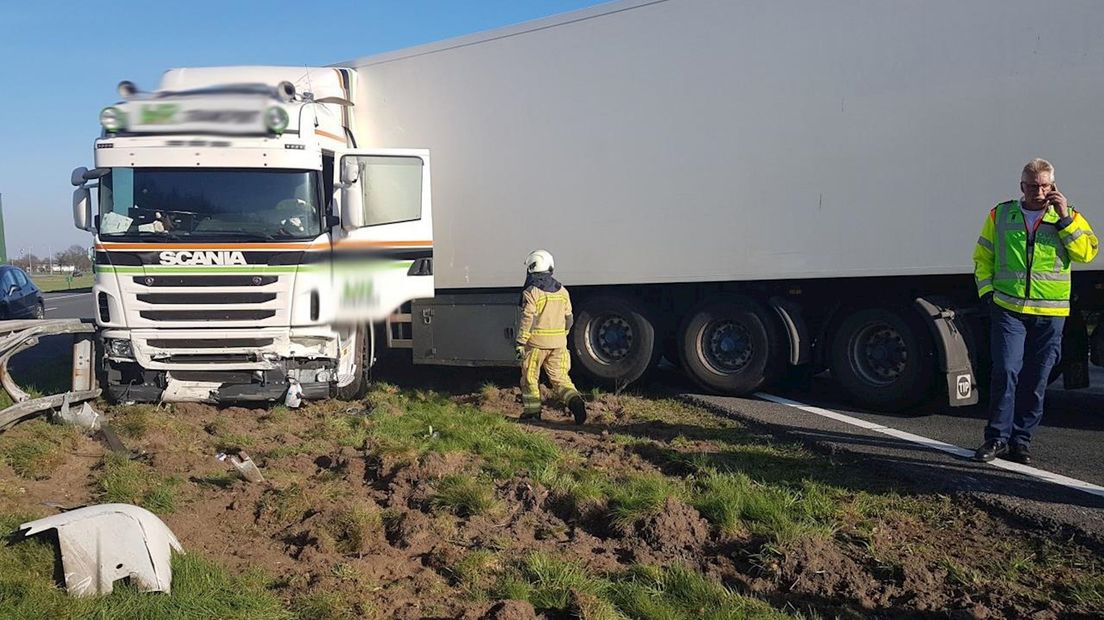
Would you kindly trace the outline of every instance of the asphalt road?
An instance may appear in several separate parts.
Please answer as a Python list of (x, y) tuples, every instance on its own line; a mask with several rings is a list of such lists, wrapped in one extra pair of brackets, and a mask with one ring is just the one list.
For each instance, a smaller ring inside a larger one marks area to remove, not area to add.
[[(927, 405), (907, 414), (884, 414), (851, 405), (827, 375), (815, 378), (810, 388), (799, 392), (776, 391), (756, 397), (740, 398), (702, 394), (674, 372), (665, 373), (660, 380), (682, 395), (717, 412), (750, 422), (778, 434), (834, 453), (847, 454), (865, 467), (885, 472), (887, 477), (906, 480), (919, 490), (950, 493), (966, 492), (991, 505), (1037, 524), (1041, 523), (1074, 530), (1104, 545), (1104, 496), (1079, 490), (1082, 482), (1104, 487), (1104, 467), (1099, 446), (1104, 439), (1104, 369), (1094, 367), (1089, 371), (1094, 388), (1066, 392), (1059, 381), (1048, 391), (1045, 414), (1033, 440), (1034, 472), (1004, 461), (996, 465), (972, 462), (969, 456), (981, 441), (988, 414), (982, 405), (963, 409)], [(923, 444), (919, 437), (951, 445), (937, 449)], [(1052, 473), (1075, 480), (1056, 483), (1046, 479)], [(947, 453), (955, 446), (963, 449), (959, 454)], [(851, 420), (834, 419), (834, 414), (842, 414)]]
[[(1104, 498), (1044, 481), (1023, 473), (977, 463), (899, 438), (810, 413), (796, 407), (755, 397), (741, 398), (703, 395), (676, 371), (665, 370), (656, 379), (662, 390), (681, 393), (724, 414), (736, 416), (800, 440), (846, 451), (874, 467), (884, 467), (938, 489), (972, 491), (1006, 505), (1012, 511), (1026, 510), (1033, 517), (1041, 516), (1104, 536)], [(1104, 368), (1091, 367), (1092, 388), (1066, 392), (1058, 381), (1048, 393), (1045, 416), (1033, 444), (1035, 468), (1104, 487), (1104, 464), (1099, 446), (1104, 442)], [(970, 450), (980, 444), (987, 415), (983, 406), (964, 408), (927, 406), (906, 414), (883, 414), (851, 405), (828, 376), (814, 379), (810, 388), (799, 392), (771, 392), (775, 396), (850, 416), (877, 426), (894, 429)], [(51, 337), (13, 360), (12, 368), (18, 379), (20, 368), (45, 363), (69, 363), (69, 336)], [(46, 294), (47, 318), (91, 318), (94, 309), (91, 293), (61, 293)]]

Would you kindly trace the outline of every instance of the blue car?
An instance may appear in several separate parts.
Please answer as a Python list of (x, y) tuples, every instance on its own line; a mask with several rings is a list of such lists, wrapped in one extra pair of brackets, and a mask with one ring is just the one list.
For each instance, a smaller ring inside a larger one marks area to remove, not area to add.
[(4, 264), (0, 269), (0, 319), (41, 319), (45, 317), (45, 310), (43, 297), (40, 290), (20, 268)]

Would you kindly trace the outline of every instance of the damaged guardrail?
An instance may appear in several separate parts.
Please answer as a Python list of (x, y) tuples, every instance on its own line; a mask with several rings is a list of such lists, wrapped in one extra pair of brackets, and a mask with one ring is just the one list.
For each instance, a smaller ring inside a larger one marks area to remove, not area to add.
[[(15, 403), (0, 412), (0, 433), (24, 420), (46, 412), (95, 399), (102, 391), (95, 387), (93, 353), (93, 342), (94, 324), (78, 319), (49, 319), (45, 320), (10, 320), (0, 321), (0, 384)], [(40, 337), (73, 333), (73, 357), (71, 386), (68, 392), (35, 398), (20, 388), (9, 372), (8, 365), (13, 356), (38, 344)]]

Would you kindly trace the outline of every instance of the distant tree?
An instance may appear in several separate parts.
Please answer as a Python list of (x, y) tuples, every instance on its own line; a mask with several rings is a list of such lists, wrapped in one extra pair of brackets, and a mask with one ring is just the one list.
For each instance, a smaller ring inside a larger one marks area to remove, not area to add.
[(58, 252), (54, 258), (55, 263), (63, 266), (72, 265), (77, 271), (87, 272), (91, 271), (92, 264), (89, 258), (87, 248), (80, 245), (73, 245), (65, 250)]
[(28, 272), (32, 272), (32, 267), (42, 262), (36, 255), (28, 253), (18, 257), (12, 258), (10, 262), (11, 264), (21, 268)]

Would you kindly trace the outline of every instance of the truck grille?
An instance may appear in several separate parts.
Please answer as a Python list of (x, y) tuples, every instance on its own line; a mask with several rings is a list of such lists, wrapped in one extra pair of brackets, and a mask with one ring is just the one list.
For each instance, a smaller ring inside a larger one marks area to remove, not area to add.
[(140, 317), (152, 321), (176, 321), (180, 322), (195, 321), (256, 321), (271, 318), (276, 314), (276, 310), (244, 310), (218, 309), (216, 310), (144, 310), (139, 312)]
[(262, 303), (272, 301), (277, 298), (276, 293), (150, 293), (146, 294), (138, 294), (137, 299), (142, 302), (153, 304), (235, 304)]
[(230, 287), (263, 286), (277, 282), (278, 276), (266, 275), (211, 275), (195, 276), (183, 275), (177, 276), (165, 275), (157, 276), (136, 276), (132, 279), (136, 284), (149, 287)]
[(273, 338), (248, 338), (200, 339), (165, 339), (155, 338), (146, 341), (151, 346), (164, 349), (187, 349), (191, 350), (200, 349), (241, 348), (260, 348), (270, 346), (275, 342)]
[(210, 364), (214, 365), (223, 364), (237, 364), (248, 363), (257, 361), (257, 356), (253, 354), (175, 354), (162, 361), (170, 363), (183, 364)]

